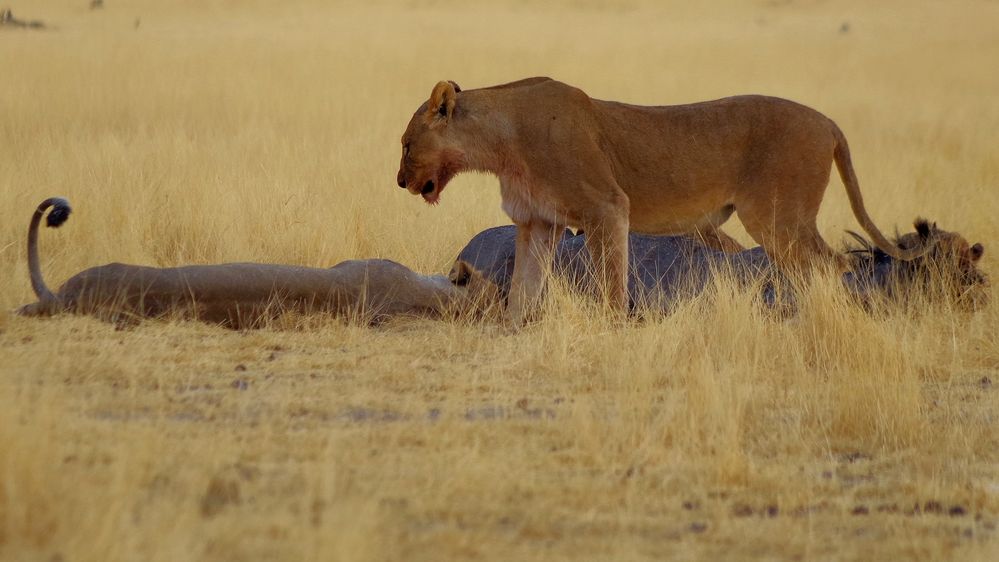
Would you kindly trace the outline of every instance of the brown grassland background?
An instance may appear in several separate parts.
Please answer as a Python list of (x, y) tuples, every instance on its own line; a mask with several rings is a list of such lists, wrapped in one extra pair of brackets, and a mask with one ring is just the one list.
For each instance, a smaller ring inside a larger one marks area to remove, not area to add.
[[(462, 244), (482, 228), (505, 223), (495, 178), (460, 176), (434, 209), (394, 186), (403, 128), (436, 81), (449, 78), (468, 88), (545, 74), (579, 86), (595, 97), (651, 104), (683, 103), (741, 93), (773, 94), (801, 101), (836, 119), (848, 136), (870, 213), (887, 232), (922, 214), (987, 246), (983, 269), (999, 275), (999, 71), (999, 3), (993, 1), (911, 2), (754, 1), (722, 3), (611, 1), (504, 2), (116, 1), (91, 12), (85, 0), (6, 0), (16, 17), (45, 20), (54, 30), (0, 30), (0, 370), (0, 560), (322, 560), (999, 559), (999, 314), (995, 305), (972, 315), (924, 302), (871, 315), (850, 304), (831, 280), (815, 283), (795, 320), (779, 321), (758, 310), (751, 295), (724, 285), (664, 318), (616, 324), (585, 300), (553, 292), (542, 320), (515, 334), (492, 322), (398, 320), (375, 329), (330, 319), (242, 333), (194, 323), (151, 321), (126, 330), (88, 318), (23, 319), (6, 312), (32, 299), (23, 249), (29, 213), (45, 196), (66, 195), (77, 211), (64, 228), (42, 232), (43, 269), (52, 287), (83, 268), (114, 261), (154, 265), (258, 261), (326, 266), (353, 257), (386, 257), (426, 272), (445, 272)], [(832, 180), (819, 223), (830, 242), (856, 226), (838, 179)], [(749, 242), (735, 219), (727, 230)]]

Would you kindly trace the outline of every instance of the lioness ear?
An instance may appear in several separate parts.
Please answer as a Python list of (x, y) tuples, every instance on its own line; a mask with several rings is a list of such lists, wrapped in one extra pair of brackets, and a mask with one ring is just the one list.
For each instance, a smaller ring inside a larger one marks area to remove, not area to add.
[(925, 241), (930, 237), (932, 230), (935, 230), (935, 222), (932, 228), (928, 220), (919, 218), (913, 223), (920, 238)]
[(446, 81), (441, 81), (435, 86), (427, 103), (427, 108), (425, 116), (426, 121), (429, 126), (433, 127), (446, 124), (452, 116), (456, 102), (456, 95), (461, 89), (454, 82)]
[(465, 261), (458, 259), (454, 264), (449, 274), (449, 279), (454, 286), (466, 286), (472, 278), (475, 271), (471, 265)]
[(977, 243), (970, 247), (970, 255), (973, 262), (978, 260), (982, 257), (984, 252), (984, 248), (981, 243)]

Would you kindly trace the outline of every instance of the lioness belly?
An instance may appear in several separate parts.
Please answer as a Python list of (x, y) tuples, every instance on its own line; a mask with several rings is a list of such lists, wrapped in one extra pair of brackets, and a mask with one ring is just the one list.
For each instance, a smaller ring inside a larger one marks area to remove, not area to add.
[(646, 234), (677, 235), (691, 232), (712, 225), (720, 225), (727, 220), (734, 210), (731, 193), (712, 190), (707, 190), (692, 198), (675, 197), (657, 190), (651, 197), (641, 197), (645, 194), (629, 193), (630, 204), (629, 223), (629, 230)]

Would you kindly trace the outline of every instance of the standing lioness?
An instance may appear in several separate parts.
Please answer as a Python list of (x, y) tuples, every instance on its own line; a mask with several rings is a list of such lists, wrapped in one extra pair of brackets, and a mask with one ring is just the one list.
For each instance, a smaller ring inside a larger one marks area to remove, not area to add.
[(869, 218), (864, 206), (844, 135), (832, 120), (803, 105), (773, 97), (743, 96), (687, 105), (646, 107), (593, 99), (577, 88), (546, 78), (530, 78), (503, 85), (463, 92), (454, 82), (439, 82), (411, 120), (402, 138), (403, 152), (397, 184), (435, 204), (449, 180), (462, 171), (487, 171), (499, 176), (504, 210), (518, 227), (516, 255), (508, 312), (517, 324), (540, 295), (554, 242), (565, 225), (579, 226), (588, 233), (587, 244), (609, 303), (620, 310), (626, 306), (627, 231), (654, 234), (697, 233), (715, 247), (732, 251), (740, 246), (718, 229), (736, 210), (747, 231), (782, 268), (803, 269), (815, 261), (838, 261), (837, 254), (822, 240), (816, 226), (817, 213), (835, 160), (856, 218), (880, 249), (897, 259), (910, 260), (926, 250), (903, 250), (890, 243)]

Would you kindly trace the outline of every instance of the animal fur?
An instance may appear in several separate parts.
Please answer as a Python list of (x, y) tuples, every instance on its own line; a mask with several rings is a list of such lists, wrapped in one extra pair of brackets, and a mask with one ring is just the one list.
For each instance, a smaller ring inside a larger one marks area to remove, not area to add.
[(53, 208), (47, 216), (47, 226), (58, 227), (68, 219), (71, 209), (66, 199), (50, 198), (39, 204), (30, 222), (28, 238), (28, 257), (31, 285), (39, 301), (19, 308), (19, 314), (33, 316), (69, 312), (95, 315), (112, 321), (173, 315), (238, 328), (257, 327), (271, 318), (288, 311), (348, 315), (373, 321), (400, 315), (438, 316), (481, 312), (497, 300), (496, 288), (470, 268), (458, 264), (449, 278), (441, 275), (421, 275), (395, 262), (379, 259), (346, 261), (328, 269), (255, 263), (237, 263), (160, 268), (115, 263), (88, 269), (70, 278), (53, 294), (42, 278), (38, 250), (38, 228), (46, 209)]

